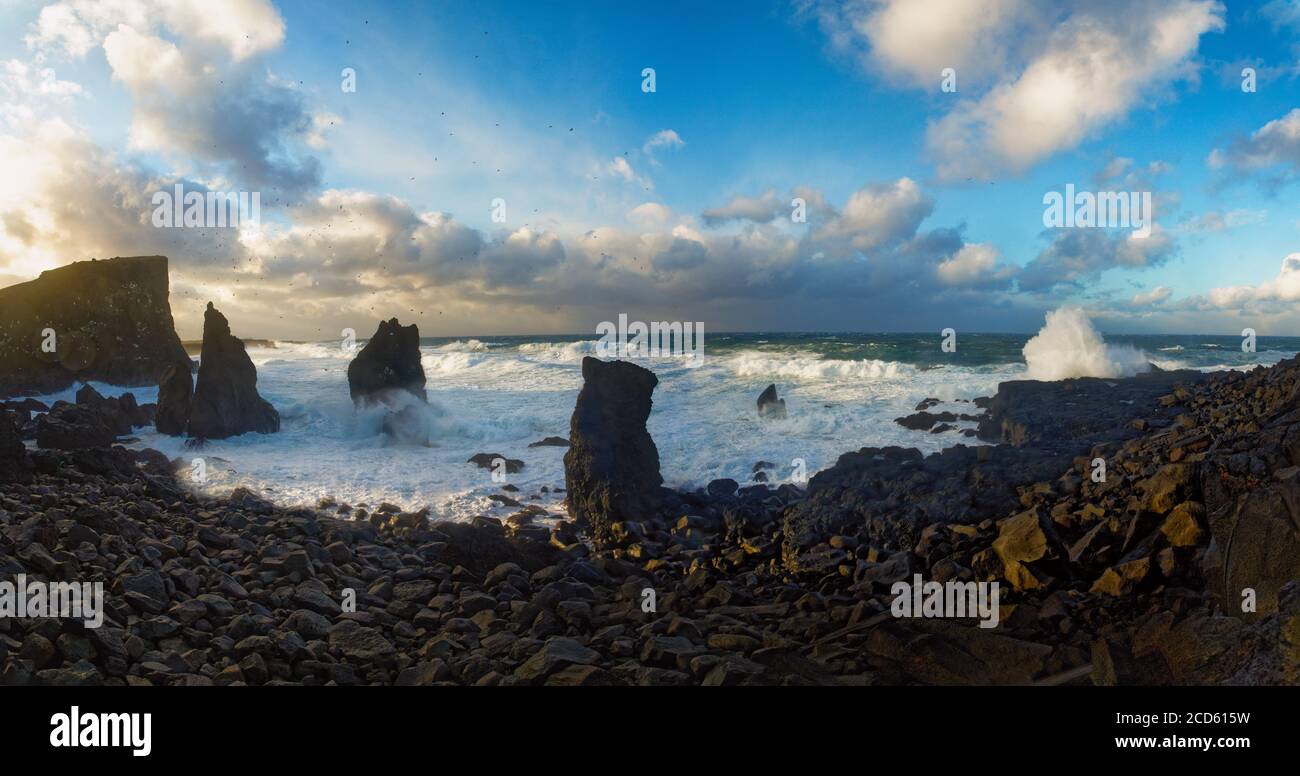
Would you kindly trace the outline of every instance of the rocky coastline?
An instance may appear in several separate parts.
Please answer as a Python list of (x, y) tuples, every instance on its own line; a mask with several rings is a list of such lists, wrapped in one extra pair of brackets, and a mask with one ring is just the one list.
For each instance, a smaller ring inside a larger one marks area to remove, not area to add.
[[(503, 685), (1296, 684), (1300, 673), (1300, 358), (1246, 372), (1152, 372), (1130, 378), (1007, 382), (964, 412), (932, 412), (939, 400), (927, 399), (898, 423), (917, 433), (979, 438), (926, 456), (914, 448), (870, 447), (844, 454), (804, 486), (766, 483), (770, 463), (756, 462), (749, 484), (722, 478), (690, 493), (664, 487), (658, 450), (646, 426), (659, 378), (635, 363), (587, 358), (567, 437), (549, 436), (530, 446), (564, 446), (564, 519), (515, 499), (510, 483), (491, 499), (518, 511), (506, 518), (441, 523), (389, 504), (343, 504), (324, 494), (315, 507), (283, 507), (243, 488), (219, 497), (192, 487), (178, 459), (121, 445), (135, 428), (151, 425), (201, 446), (204, 439), (279, 429), (279, 415), (256, 391), (257, 372), (224, 316), (208, 304), (198, 382), (173, 330), (166, 300), (165, 257), (78, 264), (57, 272), (60, 284), (81, 290), (117, 273), (147, 273), (151, 306), (120, 335), (82, 321), (60, 363), (9, 361), (0, 386), (61, 385), (96, 374), (97, 342), (161, 342), (124, 380), (159, 383), (159, 405), (139, 404), (131, 394), (108, 399), (85, 384), (71, 401), (0, 400), (0, 685)], [(417, 327), (386, 321), (347, 370), (353, 402), (388, 404), (392, 444), (428, 444), (416, 421), (426, 396)], [(75, 617), (12, 616), (15, 581), (101, 586), (103, 620), (97, 627)], [(907, 605), (898, 585), (998, 586), (991, 610), (943, 617)], [(466, 464), (518, 472), (527, 462), (478, 452)], [(756, 402), (760, 418), (786, 412), (774, 384)], [(11, 330), (35, 330), (31, 317)]]
[[(983, 405), (979, 431), (991, 445), (953, 447), (928, 457), (908, 448), (867, 448), (846, 454), (802, 489), (719, 481), (691, 494), (658, 486), (641, 414), (617, 411), (648, 404), (654, 381), (593, 359), (572, 427), (568, 475), (581, 518), (543, 528), (527, 506), (510, 518), (446, 524), (387, 505), (340, 505), (325, 497), (316, 509), (279, 507), (246, 490), (211, 499), (184, 485), (164, 455), (103, 445), (76, 450), (25, 449), (33, 407), (5, 404), (0, 431), (0, 575), (102, 583), (107, 594), (104, 626), (92, 630), (76, 620), (0, 618), (0, 684), (229, 685), (233, 684), (720, 685), (747, 684), (1295, 684), (1300, 653), (1300, 531), (1300, 362), (1214, 375), (1164, 373), (1126, 380), (1006, 384)], [(1002, 589), (997, 628), (982, 629), (972, 620), (900, 618), (891, 613), (891, 586), (919, 575), (926, 580), (997, 581)], [(602, 446), (623, 451), (623, 471), (604, 468)], [(1258, 597), (1254, 612), (1241, 611), (1246, 587)], [(1104, 482), (1090, 474), (1097, 459), (1107, 462)], [(600, 417), (620, 418), (612, 437)]]

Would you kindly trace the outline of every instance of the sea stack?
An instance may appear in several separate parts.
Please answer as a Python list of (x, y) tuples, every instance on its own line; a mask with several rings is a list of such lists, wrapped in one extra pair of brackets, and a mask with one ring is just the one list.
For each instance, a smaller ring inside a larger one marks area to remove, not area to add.
[(159, 433), (175, 436), (185, 433), (191, 412), (193, 393), (192, 365), (188, 358), (183, 361), (177, 361), (165, 370), (159, 384), (155, 427)]
[(648, 520), (656, 516), (663, 479), (660, 473), (658, 451), (645, 426), (652, 407), (652, 393), (658, 381), (653, 372), (634, 364), (622, 361), (606, 362), (587, 356), (582, 363), (583, 387), (578, 396), (570, 427), (570, 447), (564, 457), (569, 514), (592, 535), (598, 547), (613, 540), (612, 524), (632, 520)]
[(227, 319), (209, 301), (205, 314), (201, 359), (188, 422), (188, 434), (193, 439), (221, 439), (249, 432), (272, 433), (279, 430), (280, 420), (277, 411), (258, 394), (256, 369), (246, 352), (243, 342), (232, 335)]
[(377, 332), (348, 366), (349, 393), (355, 405), (366, 406), (375, 403), (393, 403), (388, 400), (393, 392), (403, 391), (427, 403), (425, 388), (426, 381), (419, 350), (419, 334), (417, 325), (401, 326), (397, 317), (380, 323)]
[(786, 417), (786, 407), (784, 399), (778, 397), (775, 384), (770, 384), (760, 395), (757, 400), (757, 409), (760, 417), (765, 418), (781, 419)]
[(168, 365), (186, 355), (175, 329), (169, 305), (168, 259), (160, 255), (77, 262), (44, 272), (35, 280), (0, 289), (0, 397), (58, 392), (84, 381), (98, 381), (125, 386), (155, 385)]

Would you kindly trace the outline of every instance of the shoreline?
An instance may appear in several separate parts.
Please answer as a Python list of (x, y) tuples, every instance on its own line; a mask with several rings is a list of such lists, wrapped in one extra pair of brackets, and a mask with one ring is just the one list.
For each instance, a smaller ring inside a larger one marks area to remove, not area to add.
[[(62, 621), (19, 622), (2, 636), (0, 683), (221, 684), (640, 684), (1225, 683), (1295, 681), (1277, 661), (1277, 630), (1300, 613), (1300, 588), (1256, 584), (1267, 601), (1257, 614), (1230, 616), (1213, 587), (1221, 569), (1267, 582), (1280, 574), (1269, 565), (1243, 569), (1211, 539), (1227, 518), (1249, 533), (1257, 516), (1241, 507), (1257, 477), (1236, 486), (1237, 447), (1260, 448), (1264, 438), (1288, 439), (1296, 412), (1284, 412), (1300, 389), (1300, 365), (1294, 360), (1246, 373), (1208, 374), (1186, 386), (1174, 377), (1151, 406), (1109, 401), (1115, 416), (1099, 418), (1085, 399), (1071, 422), (1061, 392), (1156, 391), (1138, 379), (1009, 386), (990, 402), (1003, 443), (975, 448), (959, 445), (928, 457), (900, 448), (863, 448), (812, 479), (806, 493), (712, 483), (704, 494), (666, 492), (664, 508), (635, 522), (616, 523), (604, 542), (584, 541), (569, 520), (548, 529), (525, 520), (426, 523), (419, 513), (372, 510), (365, 520), (340, 520), (309, 508), (282, 509), (245, 490), (224, 499), (200, 499), (177, 483), (165, 458), (123, 449), (33, 453), (35, 485), (0, 485), (1, 563), (42, 579), (73, 571), (102, 581), (109, 592), (107, 623), (95, 633)], [(899, 618), (890, 614), (891, 586), (918, 573), (933, 581), (992, 580), (1004, 586), (997, 627), (983, 630), (975, 620)], [(1276, 488), (1300, 488), (1286, 445), (1256, 466)], [(1109, 483), (1091, 483), (1075, 465), (1098, 451), (1115, 461)], [(1036, 390), (1042, 406), (1058, 408), (1048, 425), (1025, 397)], [(1228, 481), (1200, 477), (1222, 466)], [(347, 596), (355, 595), (356, 611), (342, 611)]]

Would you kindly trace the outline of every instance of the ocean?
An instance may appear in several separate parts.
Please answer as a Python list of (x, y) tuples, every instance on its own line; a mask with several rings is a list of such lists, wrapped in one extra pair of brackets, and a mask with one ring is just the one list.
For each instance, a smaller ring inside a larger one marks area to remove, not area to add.
[[(666, 485), (690, 489), (724, 476), (749, 484), (756, 461), (770, 462), (772, 483), (791, 481), (833, 465), (840, 454), (866, 446), (900, 445), (930, 452), (959, 443), (979, 444), (955, 432), (936, 434), (907, 430), (893, 421), (930, 396), (944, 401), (932, 411), (975, 412), (965, 400), (993, 394), (1000, 382), (1053, 371), (1083, 355), (1089, 369), (1127, 369), (1134, 353), (1163, 369), (1223, 370), (1271, 364), (1300, 352), (1300, 337), (1259, 337), (1254, 353), (1243, 352), (1240, 337), (1195, 335), (1109, 336), (1103, 345), (1095, 333), (1060, 330), (1038, 348), (1038, 363), (1027, 364), (1023, 352), (1029, 335), (959, 334), (955, 353), (942, 352), (939, 334), (709, 334), (699, 363), (670, 357), (640, 361), (660, 378), (648, 427), (658, 447)], [(354, 505), (388, 502), (410, 510), (428, 506), (434, 518), (464, 520), (480, 514), (503, 517), (518, 510), (489, 500), (504, 484), (466, 460), (481, 451), (524, 460), (523, 471), (506, 476), (516, 499), (561, 513), (564, 448), (528, 446), (550, 435), (565, 437), (581, 380), (580, 361), (597, 350), (594, 336), (422, 338), (422, 358), (430, 401), (427, 416), (433, 447), (388, 447), (381, 431), (383, 409), (353, 410), (345, 371), (353, 355), (335, 343), (282, 343), (248, 348), (258, 371), (259, 392), (279, 410), (283, 430), (273, 435), (248, 434), (187, 451), (182, 440), (141, 428), (132, 446), (154, 448), (187, 464), (200, 457), (208, 479), (194, 487), (216, 494), (243, 484), (282, 504), (315, 504), (324, 495)], [(773, 382), (789, 407), (787, 419), (759, 420), (756, 396)], [(156, 389), (126, 389), (91, 383), (106, 396), (132, 391), (140, 402), (156, 401)], [(72, 400), (75, 388), (41, 400)]]

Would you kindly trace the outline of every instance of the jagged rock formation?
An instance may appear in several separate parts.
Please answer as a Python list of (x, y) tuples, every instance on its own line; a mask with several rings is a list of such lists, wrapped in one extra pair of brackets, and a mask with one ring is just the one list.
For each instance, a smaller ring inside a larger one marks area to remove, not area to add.
[(787, 414), (784, 399), (778, 397), (775, 384), (770, 384), (760, 395), (757, 400), (757, 410), (760, 417), (766, 417), (776, 419), (785, 418)]
[(161, 255), (78, 262), (42, 273), (36, 280), (0, 289), (0, 397), (57, 392), (77, 382), (95, 380), (123, 386), (154, 385), (168, 365), (186, 356), (176, 333), (169, 305), (168, 259)]
[(243, 342), (232, 335), (227, 319), (209, 302), (205, 311), (202, 355), (187, 428), (189, 437), (197, 439), (220, 439), (249, 432), (272, 433), (279, 430), (280, 420), (276, 409), (258, 395), (256, 369), (246, 352)]
[(88, 449), (111, 446), (119, 436), (130, 434), (134, 427), (150, 425), (153, 421), (153, 405), (138, 405), (133, 394), (127, 393), (117, 398), (105, 398), (89, 385), (85, 385), (76, 393), (76, 405), (59, 401), (36, 421), (36, 441), (39, 448), (70, 450)]
[(191, 363), (188, 358), (170, 365), (164, 372), (159, 384), (156, 418), (156, 428), (159, 433), (175, 436), (184, 434), (188, 426), (193, 396), (193, 383)]
[(425, 390), (426, 381), (419, 350), (419, 334), (417, 325), (401, 326), (397, 318), (380, 323), (375, 334), (348, 366), (348, 376), (350, 395), (355, 404), (362, 406), (374, 403), (383, 403), (393, 391), (405, 391), (423, 402), (427, 401)]
[(581, 527), (587, 528), (598, 544), (613, 539), (613, 524), (652, 518), (658, 508), (662, 483), (657, 449), (645, 426), (652, 406), (652, 392), (659, 381), (653, 372), (631, 363), (620, 361), (606, 362), (587, 356), (582, 363), (584, 385), (579, 394), (571, 421), (569, 438), (571, 445), (564, 458), (569, 511)]

